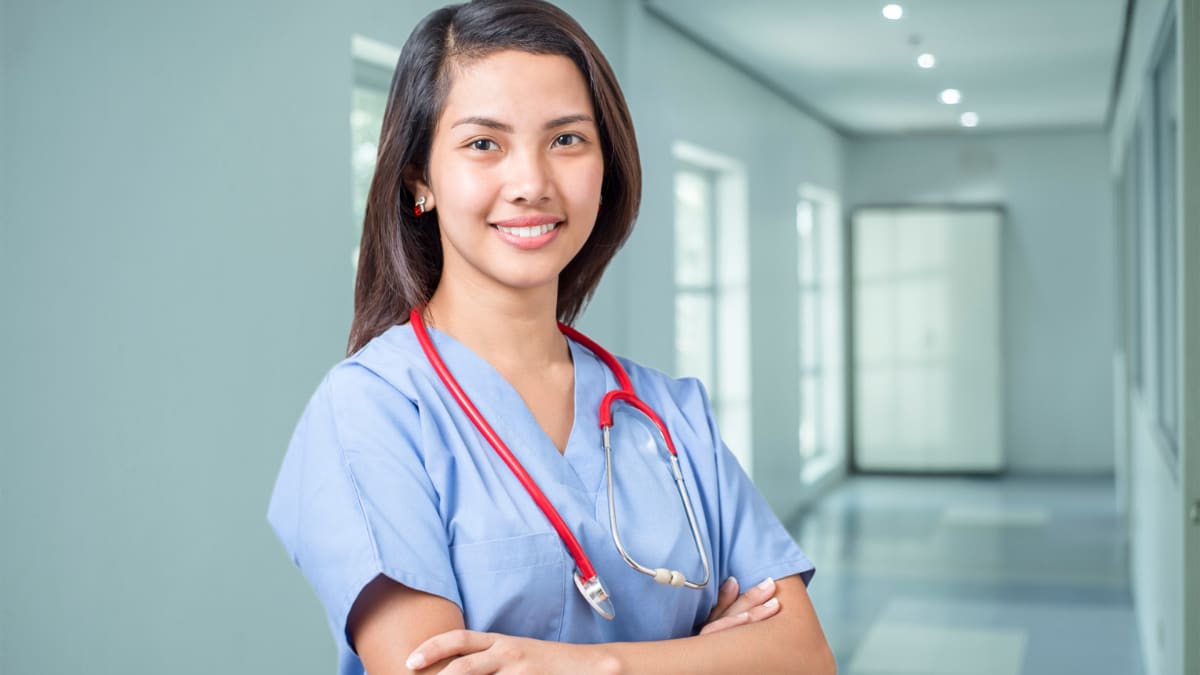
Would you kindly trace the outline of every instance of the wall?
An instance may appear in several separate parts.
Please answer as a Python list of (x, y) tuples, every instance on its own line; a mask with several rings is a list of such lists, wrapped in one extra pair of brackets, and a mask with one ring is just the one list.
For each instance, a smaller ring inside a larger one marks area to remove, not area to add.
[[(294, 423), (323, 373), (343, 355), (351, 313), (353, 227), (351, 223), (349, 133), (352, 33), (397, 45), (435, 2), (152, 2), (4, 2), (0, 7), (1, 224), (0, 294), (5, 312), (4, 443), (0, 464), (0, 580), (0, 671), (118, 673), (329, 672), (334, 649), (315, 597), (264, 521), (267, 499)], [(672, 364), (670, 273), (660, 262), (671, 257), (670, 142), (679, 137), (741, 159), (750, 172), (754, 285), (782, 291), (753, 305), (754, 373), (759, 477), (772, 504), (784, 515), (798, 503), (794, 380), (796, 319), (791, 289), (796, 185), (804, 181), (841, 188), (841, 140), (648, 17), (637, 0), (604, 3), (562, 2), (588, 28), (622, 75), (638, 126), (646, 172), (646, 198), (638, 231), (609, 274), (581, 325), (617, 351), (669, 370)]]
[(1112, 197), (1107, 172), (1107, 137), (1099, 131), (926, 135), (898, 138), (861, 138), (848, 142), (846, 183), (851, 206), (878, 204), (1003, 204), (1008, 218), (1002, 227), (1001, 308), (1005, 444), (1009, 471), (1033, 473), (1110, 473), (1113, 469), (1113, 432), (1110, 425), (1096, 423), (1110, 418), (1112, 405), (1113, 289)]
[(787, 517), (808, 498), (797, 482), (801, 470), (798, 449), (798, 315), (796, 285), (796, 190), (803, 182), (842, 192), (842, 138), (641, 10), (639, 2), (628, 4), (628, 63), (640, 65), (626, 74), (625, 83), (637, 127), (645, 175), (645, 196), (638, 226), (620, 260), (622, 276), (628, 279), (625, 324), (629, 354), (642, 361), (671, 373), (674, 367), (673, 267), (663, 261), (673, 261), (673, 160), (669, 146), (682, 139), (745, 164), (749, 188), (750, 267), (751, 389), (753, 412), (754, 480), (778, 514)]
[[(1117, 404), (1129, 410), (1127, 449), (1130, 467), (1129, 488), (1132, 583), (1139, 631), (1147, 673), (1154, 675), (1180, 675), (1200, 669), (1200, 646), (1193, 637), (1200, 623), (1200, 581), (1195, 574), (1199, 538), (1185, 520), (1189, 480), (1193, 500), (1200, 480), (1200, 450), (1194, 440), (1200, 392), (1200, 374), (1197, 370), (1197, 327), (1191, 297), (1197, 293), (1196, 233), (1200, 218), (1193, 191), (1181, 191), (1181, 204), (1189, 204), (1180, 221), (1181, 278), (1187, 280), (1179, 299), (1183, 373), (1181, 391), (1184, 428), (1183, 462), (1178, 465), (1165, 446), (1148, 399), (1126, 381), (1117, 381), (1123, 397)], [(1180, 185), (1195, 185), (1200, 166), (1195, 137), (1200, 129), (1200, 105), (1193, 82), (1200, 81), (1200, 8), (1195, 1), (1142, 0), (1136, 3), (1121, 89), (1109, 135), (1109, 165), (1112, 176), (1121, 173), (1139, 115), (1153, 97), (1149, 77), (1167, 19), (1181, 3), (1190, 10), (1190, 21), (1176, 24), (1177, 45), (1192, 57), (1180, 59), (1179, 78), (1184, 105), (1180, 143)], [(1118, 373), (1129, 373), (1134, 355), (1117, 351)], [(1140, 218), (1149, 219), (1153, 214), (1143, 197)], [(1134, 223), (1125, 223), (1123, 237), (1131, 243)], [(1123, 317), (1127, 332), (1133, 326), (1129, 317)], [(1147, 322), (1138, 329), (1154, 330)], [(1185, 553), (1190, 536), (1191, 553)], [(1147, 289), (1142, 298), (1151, 298)], [(1194, 623), (1188, 628), (1185, 617)]]
[[(291, 430), (322, 374), (344, 354), (352, 297), (349, 136), (351, 35), (357, 32), (400, 45), (419, 17), (438, 3), (134, 2), (95, 4), (14, 2), (3, 5), (3, 218), (4, 394), (0, 578), (3, 582), (0, 672), (178, 673), (327, 672), (334, 667), (332, 644), (315, 596), (284, 553), (265, 521), (267, 499)], [(581, 1), (570, 3), (602, 44), (620, 55), (620, 11)]]

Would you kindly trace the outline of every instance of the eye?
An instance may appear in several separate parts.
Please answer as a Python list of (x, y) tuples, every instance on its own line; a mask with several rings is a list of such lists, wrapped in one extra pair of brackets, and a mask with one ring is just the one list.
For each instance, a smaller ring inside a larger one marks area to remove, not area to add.
[(470, 147), (473, 149), (481, 151), (487, 151), (495, 149), (498, 149), (498, 145), (493, 141), (489, 139), (477, 139), (471, 142)]
[(558, 146), (568, 146), (580, 143), (583, 139), (576, 134), (569, 133), (567, 134), (562, 134), (556, 137), (554, 144)]

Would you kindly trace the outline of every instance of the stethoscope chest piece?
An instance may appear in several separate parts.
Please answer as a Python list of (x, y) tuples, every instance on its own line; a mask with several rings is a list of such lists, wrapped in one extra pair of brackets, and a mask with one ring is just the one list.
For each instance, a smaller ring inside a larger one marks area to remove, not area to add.
[(609, 595), (598, 575), (589, 580), (585, 580), (577, 570), (573, 575), (576, 586), (580, 593), (593, 609), (605, 619), (612, 620), (615, 616), (615, 611)]

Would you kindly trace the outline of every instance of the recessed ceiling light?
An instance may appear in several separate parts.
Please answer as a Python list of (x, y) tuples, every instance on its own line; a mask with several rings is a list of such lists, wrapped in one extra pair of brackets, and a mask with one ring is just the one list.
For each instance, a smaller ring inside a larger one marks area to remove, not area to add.
[(979, 116), (973, 112), (965, 112), (960, 117), (960, 122), (963, 127), (976, 127), (979, 122)]
[(918, 57), (917, 62), (920, 67), (927, 69), (933, 68), (936, 64), (936, 60), (933, 54), (927, 53), (923, 53)]
[(942, 91), (939, 98), (942, 103), (951, 105), (958, 104), (961, 100), (961, 94), (959, 90), (955, 89), (947, 89)]
[(903, 14), (903, 8), (897, 4), (887, 4), (882, 11), (884, 17), (891, 20), (899, 20)]

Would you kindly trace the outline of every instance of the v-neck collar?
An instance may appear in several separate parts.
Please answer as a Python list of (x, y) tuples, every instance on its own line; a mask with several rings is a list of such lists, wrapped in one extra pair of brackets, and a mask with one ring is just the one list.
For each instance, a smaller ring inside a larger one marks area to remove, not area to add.
[[(520, 462), (534, 475), (533, 466), (541, 466), (565, 487), (593, 496), (600, 487), (604, 471), (604, 461), (598, 414), (600, 401), (611, 386), (606, 368), (590, 351), (566, 335), (574, 368), (574, 418), (564, 451), (560, 453), (515, 388), (487, 361), (451, 335), (432, 327), (426, 327), (440, 356), (471, 401)], [(422, 362), (427, 362), (410, 324), (406, 324), (407, 333)], [(495, 452), (482, 436), (479, 441), (488, 452)], [(458, 407), (447, 390), (448, 404)], [(439, 388), (444, 390), (444, 386), (434, 373)], [(478, 433), (471, 424), (471, 431)]]

